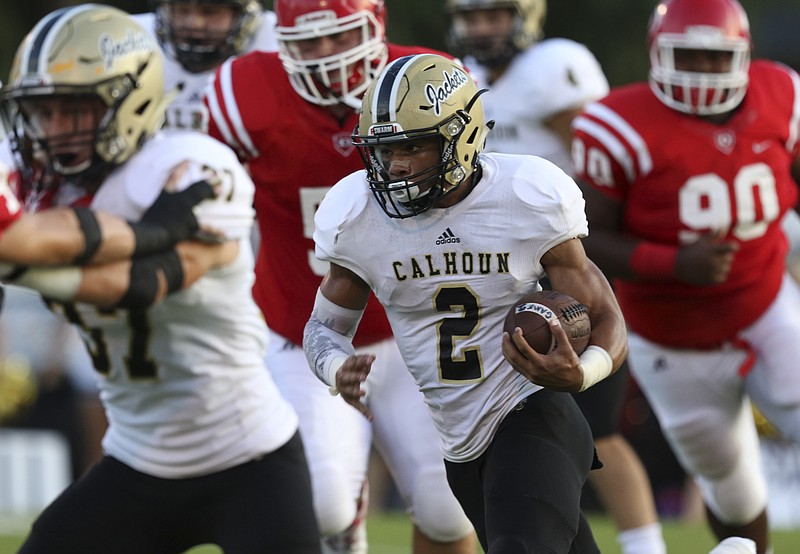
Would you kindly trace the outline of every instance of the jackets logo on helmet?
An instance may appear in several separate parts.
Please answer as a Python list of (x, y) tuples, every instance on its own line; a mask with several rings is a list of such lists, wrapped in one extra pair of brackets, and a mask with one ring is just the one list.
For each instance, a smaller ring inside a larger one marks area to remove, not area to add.
[(444, 81), (440, 86), (435, 86), (430, 83), (427, 84), (425, 94), (430, 103), (433, 106), (435, 115), (441, 115), (441, 104), (445, 102), (460, 88), (469, 82), (465, 73), (458, 69), (453, 69), (452, 73), (443, 71)]
[(104, 62), (104, 66), (107, 71), (112, 71), (116, 58), (121, 58), (136, 52), (149, 52), (155, 47), (148, 34), (142, 31), (134, 33), (133, 29), (128, 29), (121, 40), (117, 41), (109, 34), (103, 34), (99, 39), (99, 49)]

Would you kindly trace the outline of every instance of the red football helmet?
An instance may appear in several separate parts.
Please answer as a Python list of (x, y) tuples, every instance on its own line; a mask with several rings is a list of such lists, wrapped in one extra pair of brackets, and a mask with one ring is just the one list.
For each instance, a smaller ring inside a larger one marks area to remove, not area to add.
[[(295, 90), (307, 101), (321, 105), (346, 104), (354, 108), (360, 108), (361, 97), (373, 79), (385, 66), (388, 54), (385, 42), (385, 9), (384, 0), (276, 0), (274, 7), (277, 17), (277, 36), (280, 46), (279, 55)], [(312, 58), (302, 55), (300, 48), (301, 43), (355, 29), (360, 30), (361, 37), (358, 45), (343, 52), (323, 57)]]
[[(737, 0), (662, 0), (656, 7), (650, 22), (648, 41), (651, 68), (649, 78), (652, 90), (661, 101), (671, 108), (690, 114), (707, 115), (725, 113), (734, 109), (741, 103), (747, 89), (751, 47), (751, 40), (747, 15)], [(680, 70), (676, 68), (675, 49), (716, 51), (731, 53), (731, 62), (729, 71), (718, 73)]]

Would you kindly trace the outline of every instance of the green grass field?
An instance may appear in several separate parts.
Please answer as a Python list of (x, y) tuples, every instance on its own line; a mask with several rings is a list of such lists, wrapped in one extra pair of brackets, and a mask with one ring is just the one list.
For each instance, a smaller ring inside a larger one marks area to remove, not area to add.
[[(406, 516), (402, 514), (371, 514), (368, 520), (368, 532), (370, 548), (370, 554), (410, 554), (410, 525)], [(665, 537), (670, 554), (706, 554), (715, 544), (704, 525), (667, 521), (663, 523)], [(597, 541), (603, 554), (621, 554), (615, 538), (616, 532), (611, 523), (605, 516), (592, 515), (590, 521)], [(24, 522), (3, 522), (0, 527), (0, 554), (15, 554), (22, 541), (24, 532)], [(800, 530), (790, 532), (773, 532), (774, 554), (793, 554), (800, 553)], [(191, 550), (190, 554), (220, 554), (221, 550), (215, 547), (203, 546)], [(23, 530), (15, 533), (10, 529), (15, 526)]]

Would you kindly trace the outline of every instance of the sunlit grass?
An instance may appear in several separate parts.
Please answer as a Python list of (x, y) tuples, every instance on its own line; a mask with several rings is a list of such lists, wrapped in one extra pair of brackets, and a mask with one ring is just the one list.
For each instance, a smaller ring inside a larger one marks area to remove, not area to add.
[[(404, 514), (394, 513), (371, 514), (368, 520), (368, 532), (370, 548), (370, 554), (411, 554), (411, 527), (408, 519)], [(705, 525), (701, 523), (688, 523), (668, 520), (663, 522), (665, 538), (670, 554), (706, 554), (715, 544)], [(0, 516), (0, 554), (15, 554), (23, 539), (28, 522)], [(620, 549), (616, 542), (616, 531), (608, 518), (600, 515), (590, 515), (589, 519), (597, 541), (603, 554), (621, 554)], [(782, 531), (773, 533), (774, 550), (776, 554), (785, 554), (800, 553), (800, 528), (796, 531)], [(190, 554), (220, 554), (222, 550), (213, 546), (202, 546), (190, 550)]]

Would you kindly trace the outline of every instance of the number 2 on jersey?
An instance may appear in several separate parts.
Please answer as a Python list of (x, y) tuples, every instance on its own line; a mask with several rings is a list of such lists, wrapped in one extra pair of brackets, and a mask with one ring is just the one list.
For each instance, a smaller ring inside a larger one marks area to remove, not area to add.
[(479, 346), (463, 348), (460, 355), (456, 356), (456, 340), (467, 338), (473, 335), (480, 323), (481, 309), (477, 295), (468, 286), (448, 286), (439, 288), (433, 299), (435, 310), (439, 312), (460, 312), (462, 317), (445, 317), (437, 324), (438, 338), (438, 358), (441, 381), (469, 381), (478, 380), (483, 377), (483, 367), (482, 358)]

